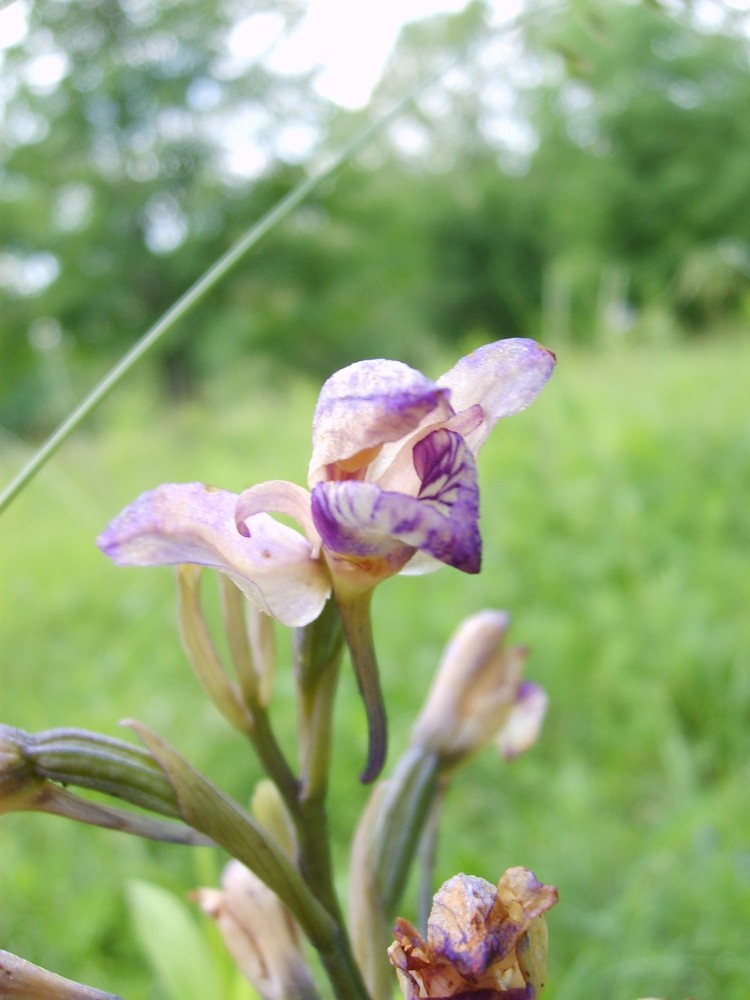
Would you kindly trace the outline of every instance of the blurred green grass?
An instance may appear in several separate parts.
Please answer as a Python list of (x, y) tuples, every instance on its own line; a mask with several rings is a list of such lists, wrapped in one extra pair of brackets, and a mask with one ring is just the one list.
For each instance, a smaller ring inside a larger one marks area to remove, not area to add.
[[(748, 576), (750, 455), (747, 397), (750, 345), (717, 341), (689, 347), (561, 354), (557, 373), (534, 407), (498, 427), (480, 459), (484, 569), (476, 579), (451, 572), (387, 581), (375, 596), (376, 634), (392, 728), (391, 761), (404, 745), (444, 643), (461, 618), (483, 607), (505, 607), (513, 614), (512, 639), (532, 646), (527, 674), (547, 686), (552, 703), (543, 738), (530, 754), (507, 766), (488, 749), (468, 765), (449, 796), (438, 861), (438, 880), (462, 870), (494, 880), (508, 865), (525, 864), (560, 888), (560, 904), (551, 915), (550, 1000), (590, 997), (746, 1000), (750, 971), (746, 934), (750, 921), (750, 581)], [(2, 721), (31, 730), (74, 724), (116, 734), (119, 718), (136, 716), (161, 733), (243, 802), (261, 773), (241, 742), (202, 698), (175, 637), (172, 572), (115, 569), (97, 552), (92, 541), (111, 516), (141, 491), (159, 482), (198, 479), (236, 490), (270, 477), (304, 481), (316, 387), (239, 370), (207, 401), (167, 412), (143, 373), (107, 404), (94, 429), (79, 435), (0, 520), (3, 567), (0, 600), (0, 709)], [(185, 893), (207, 868), (187, 850), (150, 844), (40, 816), (10, 815), (0, 821), (0, 945), (62, 973), (135, 998), (161, 999), (125, 916), (123, 883), (132, 876)], [(347, 838), (367, 793), (356, 783), (365, 748), (364, 720), (348, 670), (339, 697), (332, 803), (336, 855), (342, 874)], [(274, 713), (286, 739), (294, 730), (286, 650), (281, 645)], [(5, 441), (0, 462), (5, 479), (21, 461), (17, 445)]]

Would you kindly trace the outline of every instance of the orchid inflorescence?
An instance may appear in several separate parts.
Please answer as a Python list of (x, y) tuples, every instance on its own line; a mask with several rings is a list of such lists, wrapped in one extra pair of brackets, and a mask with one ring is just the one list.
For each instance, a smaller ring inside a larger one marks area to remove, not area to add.
[[(397, 979), (406, 1000), (428, 997), (532, 999), (540, 996), (546, 972), (546, 914), (557, 894), (523, 867), (510, 868), (496, 884), (462, 874), (446, 882), (431, 902), (429, 865), (422, 875), (423, 934), (402, 918), (391, 933), (414, 855), (431, 856), (444, 794), (462, 762), (493, 740), (508, 759), (534, 744), (547, 706), (543, 690), (522, 677), (526, 648), (506, 646), (507, 614), (484, 610), (461, 624), (448, 646), (407, 747), (388, 778), (379, 780), (387, 757), (387, 728), (370, 616), (374, 587), (396, 573), (423, 574), (447, 565), (473, 575), (482, 565), (476, 456), (497, 421), (525, 409), (540, 392), (554, 368), (554, 355), (529, 339), (509, 339), (486, 345), (465, 357), (435, 382), (399, 361), (359, 361), (330, 376), (315, 407), (308, 489), (286, 481), (261, 482), (238, 494), (199, 483), (165, 484), (142, 495), (114, 519), (97, 540), (102, 551), (119, 565), (177, 565), (180, 636), (204, 691), (229, 722), (249, 738), (266, 773), (248, 812), (224, 794), (151, 730), (132, 722), (146, 749), (77, 729), (34, 734), (0, 728), (0, 810), (36, 809), (175, 843), (217, 844), (231, 855), (220, 889), (202, 889), (195, 895), (202, 909), (216, 921), (237, 964), (265, 1000), (311, 1000), (322, 995), (306, 956), (304, 938), (316, 949), (334, 996), (342, 1000), (387, 1000)], [(334, 694), (344, 648), (349, 652), (367, 715), (369, 742), (362, 782), (374, 785), (352, 842), (347, 917), (334, 888), (326, 810)], [(291, 629), (299, 750), (294, 768), (276, 738), (270, 717), (274, 652), (273, 619)], [(218, 570), (231, 676), (202, 609), (200, 582), (204, 569)], [(69, 786), (99, 790), (159, 815), (159, 820), (80, 797)], [(292, 517), (299, 532), (272, 516)], [(100, 996), (53, 991), (44, 996)], [(23, 976), (35, 975), (23, 962)]]

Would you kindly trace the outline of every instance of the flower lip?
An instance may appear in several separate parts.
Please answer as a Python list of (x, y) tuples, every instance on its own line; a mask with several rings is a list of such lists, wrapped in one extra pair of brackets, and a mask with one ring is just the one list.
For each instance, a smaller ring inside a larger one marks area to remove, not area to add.
[(325, 547), (336, 555), (355, 560), (384, 559), (382, 576), (391, 575), (403, 567), (416, 550), (422, 550), (442, 562), (469, 573), (478, 573), (481, 559), (481, 541), (478, 529), (478, 491), (474, 459), (459, 434), (441, 428), (421, 439), (413, 448), (413, 462), (421, 484), (418, 496), (384, 490), (376, 483), (355, 481), (317, 483), (312, 492), (312, 517)]

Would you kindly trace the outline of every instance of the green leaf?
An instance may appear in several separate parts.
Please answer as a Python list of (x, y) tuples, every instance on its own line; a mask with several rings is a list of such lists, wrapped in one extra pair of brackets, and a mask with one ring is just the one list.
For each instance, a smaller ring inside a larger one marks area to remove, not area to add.
[(212, 955), (207, 936), (202, 931), (187, 905), (170, 892), (156, 885), (138, 880), (132, 880), (127, 885), (126, 892), (131, 918), (138, 941), (166, 994), (173, 1000), (205, 1000), (209, 997), (219, 997), (222, 993), (222, 977)]

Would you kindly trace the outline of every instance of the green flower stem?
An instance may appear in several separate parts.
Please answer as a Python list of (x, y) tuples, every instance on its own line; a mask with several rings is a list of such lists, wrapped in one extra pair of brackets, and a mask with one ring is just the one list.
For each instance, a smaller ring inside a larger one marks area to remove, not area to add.
[(293, 649), (297, 695), (301, 782), (298, 807), (293, 813), (297, 830), (300, 869), (316, 895), (340, 925), (343, 919), (334, 884), (326, 804), (331, 755), (333, 706), (343, 652), (344, 639), (341, 618), (335, 601), (330, 598), (317, 620), (294, 632)]
[(306, 758), (307, 769), (301, 788), (297, 827), (300, 869), (317, 896), (340, 924), (343, 917), (334, 884), (327, 809), (328, 770), (330, 758), (331, 726), (334, 698), (342, 652), (341, 648), (318, 685), (310, 718), (311, 728), (318, 738), (312, 740), (313, 753)]
[(166, 312), (121, 359), (59, 426), (0, 495), (0, 513), (21, 492), (65, 442), (136, 365), (145, 356), (220, 283), (255, 245), (310, 195), (389, 124), (419, 93), (446, 72), (447, 66), (423, 80), (386, 113), (361, 131), (327, 165), (298, 185), (257, 222), (212, 266)]
[(448, 783), (445, 779), (441, 779), (429, 814), (426, 818), (418, 847), (417, 858), (419, 873), (419, 881), (417, 895), (418, 928), (426, 936), (428, 919), (432, 906), (434, 891), (434, 876), (437, 852), (438, 835), (442, 810)]
[(336, 602), (330, 597), (318, 618), (306, 626), (293, 632), (293, 652), (297, 692), (300, 765), (302, 780), (301, 801), (324, 799), (327, 791), (331, 752), (331, 724), (334, 699), (343, 649), (344, 635), (341, 617)]
[(256, 706), (252, 709), (254, 722), (248, 734), (266, 774), (276, 785), (286, 805), (296, 822), (299, 811), (299, 781), (291, 769), (273, 731), (268, 713), (260, 706)]

